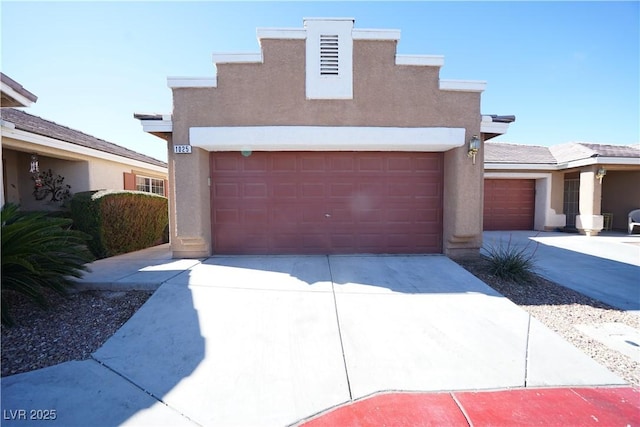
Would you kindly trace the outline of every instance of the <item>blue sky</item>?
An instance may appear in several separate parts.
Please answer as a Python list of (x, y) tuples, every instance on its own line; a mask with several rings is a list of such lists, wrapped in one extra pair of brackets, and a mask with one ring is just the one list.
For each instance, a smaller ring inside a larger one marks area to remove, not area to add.
[(144, 133), (133, 112), (172, 112), (171, 92), (165, 83), (168, 76), (213, 76), (211, 52), (259, 52), (255, 29), (259, 27), (302, 27), (302, 17), (354, 17), (356, 28), (401, 29), (398, 53), (444, 55), (446, 61), (439, 74), (446, 79), (485, 80), (488, 84), (482, 96), (482, 113), (517, 115), (507, 134), (493, 140), (535, 145), (550, 145), (573, 141), (626, 145), (640, 143), (640, 33), (640, 2), (634, 2), (210, 2), (16, 2), (1, 0), (1, 70), (38, 96), (38, 102), (26, 111), (166, 161), (166, 145), (160, 139)]

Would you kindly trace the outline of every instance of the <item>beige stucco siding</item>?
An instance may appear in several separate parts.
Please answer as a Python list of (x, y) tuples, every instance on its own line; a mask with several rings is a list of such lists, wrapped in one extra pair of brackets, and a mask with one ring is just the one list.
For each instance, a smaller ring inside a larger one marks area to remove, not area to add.
[(218, 64), (218, 88), (174, 88), (173, 138), (187, 138), (189, 127), (220, 126), (258, 126), (275, 125), (438, 127), (475, 127), (479, 133), (480, 109), (480, 94), (438, 90), (438, 67), (401, 66), (395, 65), (395, 41), (354, 41), (354, 100), (307, 100), (305, 95), (304, 66), (305, 45), (303, 40), (263, 40), (264, 64)]
[[(480, 134), (480, 93), (439, 90), (439, 68), (432, 66), (400, 66), (395, 64), (396, 41), (355, 40), (353, 48), (353, 100), (307, 100), (305, 89), (305, 40), (262, 39), (263, 63), (243, 63), (217, 64), (217, 88), (173, 88), (173, 144), (189, 144), (189, 128), (194, 127), (239, 126), (350, 126), (385, 127), (457, 127), (466, 129), (466, 141), (473, 134)], [(482, 160), (481, 154), (473, 166), (466, 154), (466, 146), (445, 152), (444, 215), (444, 253), (475, 250), (480, 246), (481, 238)], [(200, 251), (206, 252), (211, 249), (207, 152), (195, 147), (193, 155), (177, 155), (170, 153), (170, 162), (174, 162), (176, 178), (175, 183), (176, 226), (174, 240), (174, 254), (186, 254), (191, 250), (185, 245), (181, 246), (181, 237), (195, 245), (195, 239), (201, 239)]]
[(39, 166), (41, 173), (50, 169), (56, 175), (60, 175), (65, 178), (64, 183), (70, 185), (72, 193), (91, 190), (105, 189), (124, 190), (124, 172), (130, 173), (134, 171), (139, 175), (162, 179), (167, 179), (167, 174), (142, 167), (138, 164), (134, 165), (106, 160), (99, 158), (67, 152), (49, 147), (39, 148), (34, 144), (7, 138), (3, 138), (3, 146), (2, 153), (7, 181), (3, 184), (6, 189), (5, 201), (18, 204), (25, 210), (55, 209), (59, 207), (50, 205), (42, 201), (36, 201), (32, 194), (33, 190), (33, 182), (29, 171), (32, 152), (38, 153)]

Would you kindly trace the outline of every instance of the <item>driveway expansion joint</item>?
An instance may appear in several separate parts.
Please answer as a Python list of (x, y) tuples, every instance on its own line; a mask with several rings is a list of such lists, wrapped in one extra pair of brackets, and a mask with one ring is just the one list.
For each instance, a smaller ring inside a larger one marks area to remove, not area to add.
[(151, 391), (147, 390), (123, 374), (119, 372), (100, 360), (91, 355), (90, 358), (101, 366), (108, 370), (130, 384), (136, 388), (149, 396), (169, 409), (173, 411), (190, 422), (197, 426), (203, 427), (203, 425), (192, 419), (183, 413), (168, 404), (159, 397), (152, 393)]
[(332, 272), (330, 259), (329, 255), (326, 255), (331, 284), (334, 306), (338, 331), (339, 338), (345, 373), (349, 395), (349, 400), (353, 402), (353, 397), (349, 375), (345, 352), (339, 315), (335, 290), (335, 285)]

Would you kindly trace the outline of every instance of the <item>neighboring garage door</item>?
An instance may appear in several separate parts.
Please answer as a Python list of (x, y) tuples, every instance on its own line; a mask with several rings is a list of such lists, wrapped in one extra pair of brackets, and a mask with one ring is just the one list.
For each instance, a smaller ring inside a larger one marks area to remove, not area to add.
[(534, 223), (535, 199), (535, 180), (511, 179), (484, 179), (484, 211), (483, 216), (484, 226), (484, 230), (532, 230)]
[(254, 152), (247, 156), (234, 152), (214, 152), (210, 154), (211, 165), (212, 238), (215, 254), (323, 254), (346, 253), (442, 253), (442, 191), (443, 169), (442, 153), (320, 152)]

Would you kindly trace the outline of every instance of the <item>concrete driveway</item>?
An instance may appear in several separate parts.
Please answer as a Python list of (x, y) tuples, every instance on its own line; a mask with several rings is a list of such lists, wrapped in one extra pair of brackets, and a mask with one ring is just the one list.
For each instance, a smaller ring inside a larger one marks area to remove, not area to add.
[[(162, 284), (151, 298), (90, 360), (73, 362), (2, 379), (2, 411), (22, 409), (56, 409), (56, 420), (41, 422), (49, 426), (155, 425), (254, 426), (289, 425), (331, 407), (384, 390), (429, 391), (498, 389), (517, 387), (600, 385), (625, 384), (622, 381), (445, 256), (328, 256), (214, 257), (202, 261), (171, 260), (155, 253), (146, 268), (137, 267), (144, 255), (121, 257), (111, 279), (99, 268), (103, 283), (148, 286), (154, 281)], [(4, 420), (3, 425), (22, 425), (23, 420)]]
[(535, 271), (549, 280), (620, 309), (634, 312), (640, 315), (640, 234), (630, 235), (614, 232), (606, 232), (601, 235), (588, 237), (583, 235), (553, 232), (517, 231), (484, 231), (484, 246), (511, 245), (516, 248), (525, 248), (534, 254)]

